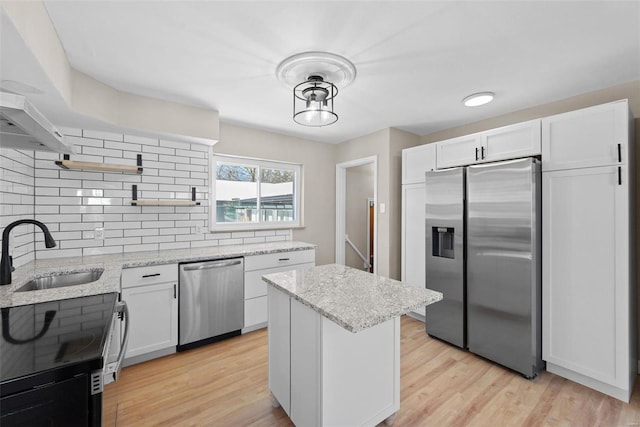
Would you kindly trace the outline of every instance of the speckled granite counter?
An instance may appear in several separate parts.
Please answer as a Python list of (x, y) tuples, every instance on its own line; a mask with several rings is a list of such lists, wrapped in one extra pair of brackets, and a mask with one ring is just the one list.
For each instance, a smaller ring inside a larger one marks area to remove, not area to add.
[(332, 264), (311, 268), (264, 275), (262, 279), (351, 332), (358, 332), (399, 316), (419, 307), (428, 305), (442, 299), (442, 293), (408, 285), (398, 281), (340, 265)]
[[(74, 257), (38, 260), (29, 263), (16, 269), (13, 273), (12, 284), (0, 287), (0, 307), (8, 307), (112, 292), (120, 290), (120, 277), (122, 268), (126, 268), (231, 257), (256, 255), (279, 252), (285, 252), (312, 249), (317, 245), (293, 241), (259, 244), (238, 245), (176, 250), (137, 252), (109, 255), (82, 257)], [(85, 271), (94, 269), (105, 269), (100, 279), (88, 284), (52, 289), (22, 292), (14, 292), (32, 278), (75, 271)]]

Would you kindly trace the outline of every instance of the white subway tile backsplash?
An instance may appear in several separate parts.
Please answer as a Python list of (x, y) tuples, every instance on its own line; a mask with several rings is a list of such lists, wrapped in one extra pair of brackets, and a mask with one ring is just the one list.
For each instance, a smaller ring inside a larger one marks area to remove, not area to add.
[[(210, 146), (107, 132), (66, 128), (64, 134), (76, 147), (78, 154), (72, 155), (72, 160), (135, 165), (137, 153), (143, 157), (143, 171), (142, 175), (111, 172), (81, 171), (60, 169), (53, 161), (63, 158), (60, 154), (0, 148), (0, 227), (23, 217), (44, 219), (58, 242), (58, 248), (45, 249), (42, 236), (27, 226), (11, 234), (15, 236), (14, 264), (21, 265), (36, 258), (47, 258), (195, 247), (208, 247), (221, 245), (291, 239), (291, 230), (223, 233), (196, 233), (196, 226), (208, 229), (209, 168), (208, 161)], [(131, 190), (133, 184), (138, 185), (138, 198), (164, 198), (191, 199), (191, 187), (196, 187), (196, 196), (202, 205), (193, 207), (153, 206), (130, 206)], [(105, 240), (93, 239), (97, 227), (104, 228)]]
[(121, 134), (111, 132), (91, 130), (83, 130), (82, 132), (84, 137), (89, 138), (102, 139), (106, 139), (114, 141), (123, 141), (123, 135)]
[(151, 145), (155, 145), (155, 146), (159, 145), (159, 141), (158, 139), (140, 136), (128, 135), (124, 135), (124, 141), (127, 142), (138, 144)]

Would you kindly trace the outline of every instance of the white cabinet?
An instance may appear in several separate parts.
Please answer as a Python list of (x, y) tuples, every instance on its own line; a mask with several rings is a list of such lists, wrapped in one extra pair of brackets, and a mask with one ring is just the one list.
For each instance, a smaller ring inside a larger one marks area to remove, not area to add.
[(402, 184), (408, 184), (424, 182), (425, 178), (424, 173), (427, 171), (436, 169), (436, 144), (426, 144), (424, 145), (418, 146), (402, 150)]
[(244, 296), (244, 325), (243, 332), (247, 332), (267, 326), (267, 285), (261, 278), (263, 275), (300, 268), (311, 267), (315, 266), (315, 249), (287, 252), (283, 252), (245, 257)]
[(127, 364), (145, 360), (144, 355), (154, 354), (159, 355), (174, 352), (178, 339), (178, 268), (177, 264), (152, 266), (127, 269), (123, 270), (121, 282), (122, 288), (122, 299), (128, 304), (131, 321), (129, 340), (125, 356), (128, 360)]
[(541, 121), (537, 119), (452, 139), (436, 143), (437, 153), (436, 160), (438, 169), (517, 158), (540, 155), (541, 151)]
[[(622, 163), (612, 164), (611, 156), (604, 156), (605, 149), (594, 148), (589, 144), (600, 144), (600, 138), (590, 142), (587, 135), (576, 130), (568, 131), (573, 125), (579, 127), (582, 120), (575, 113), (591, 120), (603, 112), (603, 105), (594, 108), (545, 119), (552, 129), (546, 144), (552, 167), (564, 167), (565, 169), (543, 172), (543, 358), (547, 363), (547, 370), (617, 398), (628, 402), (632, 391), (637, 369), (635, 310), (635, 276), (634, 213), (631, 198), (634, 174), (630, 164)], [(611, 129), (612, 121), (599, 121), (603, 129), (593, 126), (589, 133), (602, 135), (618, 133)], [(582, 153), (591, 153), (585, 157), (576, 151), (573, 161), (564, 145), (565, 141), (571, 147), (583, 146)], [(628, 150), (630, 139), (620, 140), (623, 160), (632, 158)], [(628, 130), (628, 121), (620, 119), (618, 125)], [(566, 167), (583, 164), (593, 166), (568, 169)], [(573, 138), (586, 138), (578, 141)]]
[[(416, 184), (402, 185), (402, 211), (401, 278), (402, 281), (423, 289), (425, 286), (425, 183), (420, 183)], [(413, 312), (425, 316), (425, 308), (421, 307)]]
[(630, 125), (630, 119), (628, 102), (624, 100), (544, 118), (542, 122), (542, 170), (546, 171), (599, 166), (615, 164), (628, 162)]
[(541, 120), (534, 120), (490, 130), (480, 134), (482, 145), (481, 153), (483, 162), (489, 162), (533, 156), (541, 154)]
[(464, 165), (473, 164), (477, 162), (481, 159), (481, 139), (479, 134), (472, 134), (443, 141), (436, 143), (436, 158), (437, 168), (440, 169)]
[(350, 332), (283, 292), (269, 285), (269, 326), (268, 330), (269, 350), (268, 383), (272, 394), (293, 422), (296, 426), (375, 426), (398, 411), (400, 404), (400, 317), (395, 318), (357, 333)]

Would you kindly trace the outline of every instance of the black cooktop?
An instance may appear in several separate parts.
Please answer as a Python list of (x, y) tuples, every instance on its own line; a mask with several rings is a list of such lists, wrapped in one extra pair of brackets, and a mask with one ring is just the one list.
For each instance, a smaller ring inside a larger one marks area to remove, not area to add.
[(0, 340), (0, 382), (2, 383), (45, 371), (57, 369), (82, 362), (95, 361), (97, 370), (102, 364), (102, 354), (110, 329), (117, 297), (117, 293), (110, 293), (1, 309), (2, 334)]

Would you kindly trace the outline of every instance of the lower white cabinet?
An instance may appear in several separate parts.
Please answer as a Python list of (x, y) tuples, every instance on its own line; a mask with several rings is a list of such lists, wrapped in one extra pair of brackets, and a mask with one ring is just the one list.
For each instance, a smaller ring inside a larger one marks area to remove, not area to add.
[(163, 350), (174, 351), (178, 341), (178, 264), (165, 265), (143, 267), (123, 270), (122, 287), (122, 298), (128, 305), (131, 322), (129, 339), (125, 359), (138, 358), (141, 362), (140, 356), (158, 352)]
[(625, 401), (629, 401), (636, 374), (636, 351), (634, 263), (630, 222), (629, 181), (632, 177), (628, 167), (624, 165), (543, 172), (543, 358), (547, 363), (547, 370)]
[(269, 388), (273, 396), (285, 411), (295, 426), (373, 426), (392, 416), (400, 409), (400, 318), (395, 318), (357, 333), (350, 332), (293, 298), (273, 287), (269, 287), (269, 310), (268, 347), (269, 357), (268, 376)]
[(268, 306), (267, 289), (267, 285), (262, 279), (263, 275), (301, 268), (311, 267), (315, 266), (315, 249), (298, 251), (283, 252), (245, 257), (244, 296), (244, 325), (243, 332), (248, 332), (267, 326), (267, 310)]
[[(424, 290), (425, 286), (425, 183), (419, 183), (417, 184), (402, 185), (402, 219), (401, 280)], [(425, 317), (425, 306), (412, 311), (415, 313)]]

